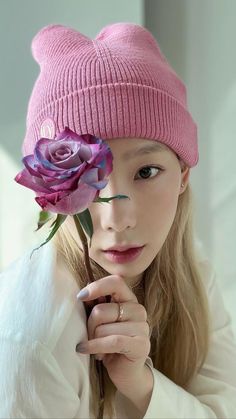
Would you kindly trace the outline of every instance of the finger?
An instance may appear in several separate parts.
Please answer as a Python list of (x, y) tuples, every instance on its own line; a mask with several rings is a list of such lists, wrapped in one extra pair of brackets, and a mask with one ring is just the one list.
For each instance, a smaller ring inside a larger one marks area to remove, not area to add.
[(77, 295), (77, 298), (84, 301), (94, 300), (102, 296), (111, 295), (113, 301), (120, 301), (124, 302), (129, 301), (138, 302), (137, 298), (128, 286), (125, 281), (121, 276), (115, 275), (109, 275), (109, 276), (102, 278), (91, 283), (81, 290), (83, 293), (88, 290), (88, 296), (84, 296), (81, 292)]
[(95, 330), (94, 336), (90, 339), (90, 340), (98, 338), (101, 338), (112, 335), (121, 335), (128, 336), (132, 337), (139, 336), (149, 337), (149, 326), (147, 322), (122, 322), (120, 323), (116, 323), (99, 325)]
[[(94, 337), (94, 332), (97, 327), (98, 326), (105, 323), (122, 323), (117, 321), (119, 313), (119, 305), (116, 303), (103, 303), (98, 305), (94, 306), (90, 314), (87, 325), (88, 327), (88, 333), (90, 339)], [(122, 318), (122, 322), (124, 321), (141, 321), (139, 322), (147, 321), (147, 314), (146, 310), (144, 306), (138, 303), (130, 302), (123, 303), (124, 313)]]
[(90, 354), (105, 354), (116, 353), (125, 355), (129, 359), (134, 361), (140, 358), (147, 358), (150, 351), (150, 340), (146, 337), (142, 336), (138, 336), (132, 337), (120, 335), (111, 335), (109, 336), (95, 339), (85, 342), (81, 345), (83, 348), (83, 353)]

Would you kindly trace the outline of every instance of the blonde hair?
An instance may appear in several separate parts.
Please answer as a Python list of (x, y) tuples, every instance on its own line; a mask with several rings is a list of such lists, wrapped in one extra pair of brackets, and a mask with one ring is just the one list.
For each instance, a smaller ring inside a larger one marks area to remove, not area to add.
[[(209, 345), (209, 312), (207, 297), (194, 243), (193, 224), (193, 203), (191, 189), (189, 183), (184, 192), (179, 197), (175, 218), (164, 244), (148, 268), (144, 272), (142, 280), (144, 303), (150, 325), (151, 345), (150, 355), (154, 367), (175, 383), (185, 389), (203, 364), (207, 354)], [(80, 288), (86, 286), (86, 274), (82, 251), (64, 223), (53, 238), (60, 254), (64, 257)], [(110, 379), (104, 366), (105, 393), (104, 412), (108, 413), (109, 418), (115, 417), (114, 400), (116, 388)], [(91, 397), (91, 408), (97, 418), (99, 402), (99, 389), (94, 357), (91, 357), (90, 371)], [(91, 258), (91, 266), (96, 280), (110, 274), (99, 265)]]

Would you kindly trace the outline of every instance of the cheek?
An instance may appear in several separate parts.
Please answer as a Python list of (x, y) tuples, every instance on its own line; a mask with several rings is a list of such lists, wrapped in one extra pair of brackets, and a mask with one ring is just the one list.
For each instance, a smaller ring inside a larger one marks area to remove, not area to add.
[(149, 198), (144, 201), (149, 204), (144, 207), (144, 211), (146, 212), (146, 221), (149, 231), (157, 231), (162, 238), (166, 237), (169, 231), (174, 220), (177, 208), (178, 202), (178, 196), (177, 189), (173, 187), (169, 188), (165, 186), (165, 187), (159, 189), (150, 193)]

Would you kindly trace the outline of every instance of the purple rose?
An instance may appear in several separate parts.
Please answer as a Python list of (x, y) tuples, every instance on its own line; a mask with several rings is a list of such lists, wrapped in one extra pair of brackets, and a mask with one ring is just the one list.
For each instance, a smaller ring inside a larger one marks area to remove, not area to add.
[(99, 191), (105, 187), (108, 181), (104, 179), (112, 172), (112, 162), (113, 158), (111, 150), (106, 142), (90, 134), (79, 135), (72, 131), (67, 127), (54, 139), (41, 138), (37, 141), (33, 155), (25, 156), (22, 160), (25, 167), (21, 172), (16, 175), (15, 181), (20, 184), (35, 191), (37, 195), (35, 199), (44, 211), (69, 215), (73, 215), (84, 211), (94, 199), (98, 197)]

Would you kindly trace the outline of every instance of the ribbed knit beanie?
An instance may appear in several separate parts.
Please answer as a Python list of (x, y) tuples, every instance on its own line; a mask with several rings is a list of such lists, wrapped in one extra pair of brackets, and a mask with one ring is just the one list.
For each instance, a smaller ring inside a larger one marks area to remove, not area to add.
[(23, 155), (33, 154), (36, 141), (41, 137), (53, 139), (67, 126), (79, 135), (88, 133), (105, 140), (124, 137), (156, 140), (167, 145), (190, 167), (196, 166), (199, 158), (198, 153), (197, 126), (187, 108), (186, 88), (166, 59), (153, 35), (145, 27), (132, 23), (120, 22), (104, 26), (94, 40), (72, 28), (58, 24), (53, 24), (43, 27), (33, 38), (31, 47), (33, 56), (40, 67), (40, 72), (33, 88), (28, 106), (26, 124), (26, 132), (22, 147)]

